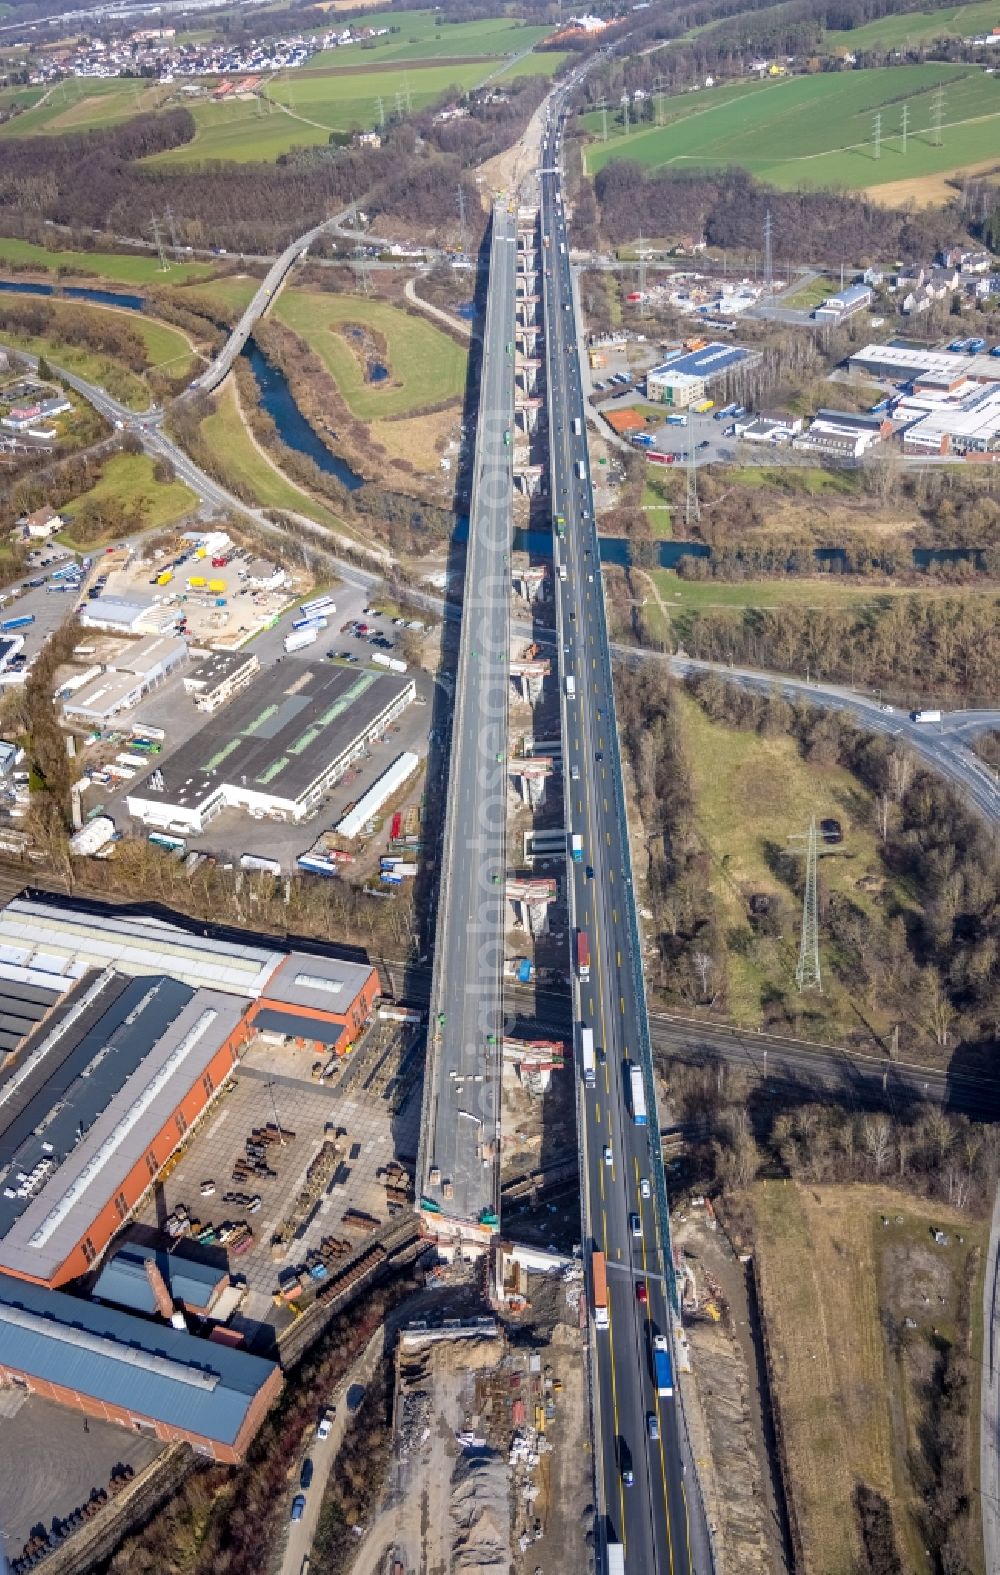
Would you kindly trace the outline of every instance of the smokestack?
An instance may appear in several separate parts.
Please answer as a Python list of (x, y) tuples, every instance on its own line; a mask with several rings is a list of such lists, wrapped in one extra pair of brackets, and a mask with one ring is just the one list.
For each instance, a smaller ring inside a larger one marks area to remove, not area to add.
[(173, 1301), (162, 1274), (153, 1258), (147, 1258), (145, 1262), (145, 1271), (154, 1295), (158, 1312), (164, 1319), (171, 1321), (174, 1310)]

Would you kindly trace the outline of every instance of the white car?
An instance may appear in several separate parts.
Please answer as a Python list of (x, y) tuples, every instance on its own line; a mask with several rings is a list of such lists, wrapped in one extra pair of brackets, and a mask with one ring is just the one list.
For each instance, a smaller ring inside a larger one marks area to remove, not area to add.
[(324, 1440), (328, 1438), (332, 1430), (332, 1424), (330, 1418), (323, 1418), (318, 1425), (317, 1432), (317, 1440)]
[(613, 1162), (613, 1157), (611, 1145), (604, 1145), (603, 1154), (603, 1158), (605, 1166), (611, 1166)]
[(640, 1179), (640, 1194), (642, 1198), (648, 1200), (651, 1194), (650, 1182), (646, 1176)]

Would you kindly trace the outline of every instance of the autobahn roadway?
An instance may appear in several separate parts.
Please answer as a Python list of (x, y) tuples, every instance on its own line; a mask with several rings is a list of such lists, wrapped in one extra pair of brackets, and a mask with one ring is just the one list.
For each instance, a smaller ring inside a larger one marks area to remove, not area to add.
[[(658, 1395), (653, 1375), (652, 1340), (657, 1333), (673, 1337), (664, 1267), (669, 1264), (669, 1231), (659, 1145), (650, 1141), (658, 1131), (650, 1066), (645, 1073), (650, 1124), (633, 1123), (628, 1091), (630, 1064), (642, 1065), (648, 1034), (621, 780), (610, 658), (587, 454), (568, 248), (560, 198), (558, 118), (554, 117), (542, 147), (543, 288), (549, 408), (551, 507), (566, 523), (558, 548), (568, 579), (556, 578), (556, 608), (562, 667), (563, 761), (570, 774), (566, 784), (568, 830), (583, 840), (582, 860), (568, 862), (571, 927), (588, 932), (592, 962), (590, 982), (574, 984), (579, 1023), (592, 1028), (599, 1053), (595, 1086), (580, 1091), (584, 1248), (589, 1270), (595, 1249), (606, 1254), (610, 1329), (592, 1327), (594, 1434), (599, 1546), (607, 1569), (609, 1544), (621, 1543), (628, 1575), (663, 1575), (712, 1569), (708, 1537), (676, 1393)], [(576, 696), (567, 696), (565, 679), (575, 679)]]
[(418, 1189), (448, 1217), (475, 1225), (484, 1213), (499, 1214), (499, 1159), (484, 1164), (480, 1147), (499, 1138), (499, 1088), (501, 1063), (509, 641), (509, 557), (512, 529), (512, 442), (514, 411), (514, 341), (517, 217), (500, 201), (494, 207), (477, 435), (445, 826), (418, 1170)]

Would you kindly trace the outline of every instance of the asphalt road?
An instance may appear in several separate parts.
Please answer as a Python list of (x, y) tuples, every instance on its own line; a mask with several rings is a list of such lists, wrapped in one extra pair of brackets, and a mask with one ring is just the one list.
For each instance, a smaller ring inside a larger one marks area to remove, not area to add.
[[(595, 1086), (580, 1091), (585, 1256), (601, 1250), (606, 1256), (610, 1329), (591, 1329), (595, 1360), (594, 1417), (600, 1544), (607, 1568), (607, 1543), (620, 1542), (629, 1575), (712, 1569), (707, 1535), (687, 1448), (675, 1395), (658, 1395), (653, 1377), (652, 1342), (656, 1334), (672, 1335), (663, 1265), (668, 1261), (669, 1230), (654, 1107), (651, 1074), (643, 1077), (652, 1120), (642, 1126), (633, 1121), (629, 1076), (631, 1066), (641, 1066), (648, 1028), (635, 912), (608, 641), (589, 468), (570, 265), (560, 194), (558, 110), (542, 149), (542, 215), (545, 323), (551, 453), (551, 500), (565, 582), (557, 578), (557, 625), (562, 661), (563, 758), (571, 773), (566, 785), (568, 830), (582, 841), (582, 856), (568, 863), (571, 928), (587, 932), (592, 957), (588, 982), (575, 981), (575, 1009), (581, 1026), (591, 1027), (599, 1052)], [(575, 680), (575, 696), (567, 696), (565, 678)]]
[[(499, 1137), (499, 1082), (501, 1065), (509, 636), (509, 555), (512, 531), (512, 487), (516, 217), (500, 202), (493, 209), (493, 231), (469, 535), (442, 866), (429, 1037), (431, 1051), (422, 1121), (420, 1184), (423, 1194), (439, 1203), (445, 1216), (476, 1222), (484, 1211), (499, 1211), (499, 1165), (481, 1160), (481, 1145)], [(432, 1167), (440, 1169), (441, 1186), (430, 1181)], [(450, 1180), (454, 1197), (444, 1198), (442, 1188)]]

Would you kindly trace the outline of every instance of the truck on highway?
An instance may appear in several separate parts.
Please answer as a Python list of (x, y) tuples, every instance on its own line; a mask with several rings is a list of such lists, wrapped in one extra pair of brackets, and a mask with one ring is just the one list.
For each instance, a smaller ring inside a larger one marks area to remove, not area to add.
[(636, 1126), (646, 1126), (647, 1120), (644, 1080), (642, 1070), (638, 1065), (631, 1064), (629, 1070), (630, 1093), (633, 1121)]
[[(911, 720), (916, 723), (931, 723), (940, 722), (942, 718), (942, 712), (938, 709), (928, 709), (911, 712)], [(0, 624), (0, 629), (4, 626)]]
[(577, 472), (579, 480), (584, 480), (586, 474), (584, 462), (582, 460), (577, 462)]
[(579, 979), (584, 982), (590, 979), (590, 955), (589, 940), (586, 931), (579, 929), (577, 933), (577, 967)]
[(575, 676), (571, 675), (567, 675), (565, 679), (565, 691), (567, 699), (574, 699), (576, 694)]
[(582, 433), (582, 427), (581, 418), (577, 417), (573, 420), (573, 430), (575, 435), (580, 436)]
[(673, 1395), (672, 1367), (668, 1342), (665, 1336), (658, 1335), (654, 1338), (653, 1347), (653, 1355), (656, 1386), (657, 1395), (669, 1397)]
[(571, 838), (571, 850), (572, 860), (578, 863), (582, 862), (583, 852), (582, 838), (580, 834), (573, 834)]
[(294, 630), (284, 638), (283, 644), (284, 652), (289, 653), (301, 649), (316, 642), (318, 638), (319, 630), (315, 627)]
[(580, 1032), (580, 1047), (584, 1086), (594, 1087), (596, 1079), (596, 1068), (593, 1029), (581, 1025)]
[(597, 1329), (609, 1329), (609, 1323), (606, 1266), (605, 1256), (602, 1252), (596, 1251), (592, 1254), (591, 1264), (593, 1309), (594, 1324)]
[(625, 1575), (625, 1561), (623, 1544), (609, 1541), (607, 1545), (607, 1558), (606, 1565), (607, 1575)]

